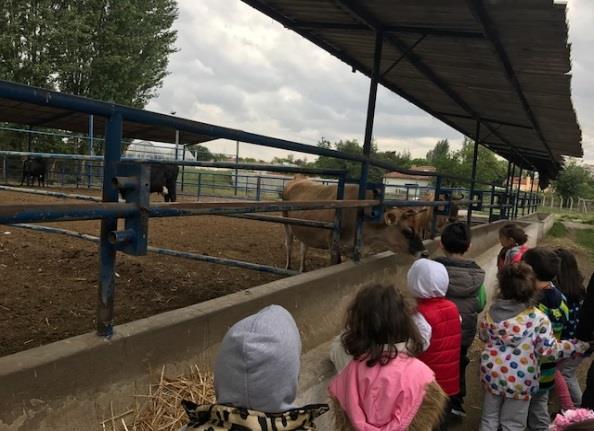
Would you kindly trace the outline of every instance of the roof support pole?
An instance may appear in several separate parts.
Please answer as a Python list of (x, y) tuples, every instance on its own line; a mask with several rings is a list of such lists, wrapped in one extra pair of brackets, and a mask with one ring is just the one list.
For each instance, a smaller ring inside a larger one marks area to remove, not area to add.
[(514, 180), (516, 166), (515, 163), (512, 163), (512, 168), (511, 175), (509, 178), (509, 189), (507, 193), (507, 204), (511, 204), (512, 206), (507, 207), (507, 219), (512, 219), (513, 217), (513, 178)]
[[(512, 180), (514, 176), (516, 167), (510, 159), (507, 166), (507, 182), (505, 185), (505, 204), (507, 205), (511, 204), (512, 200), (513, 181)], [(509, 220), (511, 217), (510, 212), (511, 214), (511, 207), (507, 206), (505, 208), (505, 218)]]
[[(114, 307), (115, 279), (116, 247), (107, 239), (110, 233), (117, 230), (117, 218), (103, 218), (101, 222), (100, 247), (100, 270), (97, 315), (96, 317), (97, 327), (98, 336), (111, 337), (113, 333)], [(118, 191), (111, 181), (116, 175), (116, 167), (121, 155), (121, 143), (123, 128), (123, 119), (121, 113), (116, 111), (109, 118), (106, 125), (104, 152), (102, 202), (118, 202)]]
[(474, 193), (476, 177), (476, 170), (477, 166), (478, 152), (480, 137), (480, 120), (476, 120), (476, 129), (475, 133), (473, 153), (472, 166), (471, 177), (470, 190), (470, 194), (469, 198), (471, 202), (469, 205), (467, 212), (467, 223), (470, 227), (472, 220), (472, 213), (474, 198)]
[(534, 201), (533, 190), (534, 184), (535, 172), (531, 170), (530, 179), (530, 184), (531, 182), (530, 189), (528, 203), (528, 214), (530, 214), (534, 211), (532, 211), (532, 206)]
[(518, 187), (516, 191), (516, 193), (514, 205), (514, 219), (518, 217), (518, 215), (519, 205), (518, 207), (519, 202), (521, 187), (522, 176), (523, 172), (523, 168), (520, 168), (518, 180)]
[[(367, 111), (367, 115), (363, 148), (363, 155), (366, 160), (362, 162), (359, 183), (358, 199), (363, 200), (366, 196), (369, 168), (369, 161), (372, 143), (372, 137), (378, 84), (380, 73), (381, 60), (383, 44), (383, 33), (380, 31), (376, 31), (374, 58), (369, 94)], [(359, 208), (358, 213), (353, 257), (355, 261), (360, 260), (363, 243), (363, 232), (364, 210)]]
[[(511, 167), (512, 163), (511, 160), (508, 160), (506, 177), (505, 186), (505, 195), (503, 202), (499, 202), (500, 205), (504, 205), (508, 203), (508, 194), (510, 179), (511, 171)], [(507, 218), (507, 207), (500, 206), (500, 219), (505, 218)]]

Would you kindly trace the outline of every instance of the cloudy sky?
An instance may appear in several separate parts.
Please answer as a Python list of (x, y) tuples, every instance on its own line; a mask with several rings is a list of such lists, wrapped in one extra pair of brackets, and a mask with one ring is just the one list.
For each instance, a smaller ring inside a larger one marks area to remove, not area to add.
[[(178, 31), (177, 52), (171, 57), (168, 76), (157, 98), (150, 102), (148, 109), (166, 113), (173, 111), (183, 117), (315, 145), (322, 136), (332, 141), (355, 138), (362, 143), (369, 82), (361, 73), (352, 73), (350, 68), (321, 49), (238, 0), (179, 0), (179, 17), (175, 25)], [(447, 138), (455, 145), (460, 145), (462, 138), (460, 134), (389, 91), (379, 88), (374, 134), (381, 150), (409, 151), (415, 156), (424, 156), (437, 140)], [(569, 18), (573, 65), (573, 98), (583, 132), (585, 159), (594, 163), (594, 54), (591, 49), (594, 44), (594, 0), (569, 0)], [(240, 154), (268, 160), (275, 156), (285, 156), (287, 152), (242, 144)], [(216, 141), (208, 145), (213, 152), (234, 153), (234, 142)]]

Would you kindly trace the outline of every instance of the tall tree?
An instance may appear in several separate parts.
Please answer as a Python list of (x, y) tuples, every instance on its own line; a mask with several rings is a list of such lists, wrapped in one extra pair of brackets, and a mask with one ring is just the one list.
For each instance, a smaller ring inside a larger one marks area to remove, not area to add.
[(438, 140), (433, 149), (427, 152), (426, 159), (431, 162), (448, 157), (450, 154), (450, 147), (448, 139)]
[(590, 197), (594, 188), (594, 181), (590, 172), (582, 166), (572, 159), (566, 164), (564, 168), (559, 174), (557, 180), (553, 182), (554, 190), (564, 199), (583, 197)]
[(55, 3), (55, 14), (58, 28), (56, 38), (60, 43), (50, 47), (51, 58), (55, 60), (56, 84), (60, 90), (142, 108), (156, 93), (167, 73), (168, 56), (175, 51), (176, 32), (170, 28), (177, 16), (177, 9), (175, 0), (146, 0), (142, 1), (126, 0), (63, 0)]
[[(504, 181), (507, 173), (507, 164), (504, 160), (497, 157), (494, 152), (479, 144), (477, 162), (476, 179), (481, 182), (494, 182), (501, 185)], [(471, 178), (472, 174), (472, 162), (474, 150), (474, 141), (465, 136), (462, 147), (457, 153), (460, 164), (457, 174), (462, 177), (467, 178)], [(470, 182), (464, 182), (458, 185), (469, 186)]]
[[(143, 107), (156, 93), (167, 73), (168, 57), (175, 49), (176, 31), (171, 28), (177, 16), (177, 5), (175, 0), (5, 0), (0, 3), (0, 79), (48, 88), (136, 107)], [(13, 139), (9, 142), (17, 143), (22, 148), (23, 138)]]

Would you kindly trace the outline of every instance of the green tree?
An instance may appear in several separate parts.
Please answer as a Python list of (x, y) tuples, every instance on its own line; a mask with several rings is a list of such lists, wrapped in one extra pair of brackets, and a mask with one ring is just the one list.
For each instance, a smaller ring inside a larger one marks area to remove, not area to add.
[[(427, 163), (435, 167), (436, 172), (446, 175), (452, 175), (454, 176), (459, 175), (460, 165), (459, 154), (451, 150), (448, 140), (444, 139), (437, 142), (432, 150), (429, 151), (426, 156)], [(459, 185), (457, 181), (448, 178), (444, 178), (441, 183), (446, 186), (457, 186)]]
[(431, 163), (438, 161), (442, 159), (450, 157), (450, 147), (449, 143), (447, 139), (444, 139), (437, 142), (433, 149), (427, 152), (426, 157), (427, 161)]
[(214, 159), (214, 156), (207, 147), (204, 146), (199, 144), (196, 144), (189, 147), (189, 149), (193, 152), (196, 157), (196, 160), (201, 161), (210, 161)]
[(575, 159), (571, 159), (563, 168), (553, 185), (557, 193), (564, 199), (583, 197), (587, 197), (590, 196), (594, 187), (592, 176), (590, 172), (582, 166), (577, 163)]
[[(498, 184), (503, 184), (507, 173), (507, 164), (504, 160), (497, 157), (494, 152), (479, 144), (478, 153), (476, 175), (476, 179), (481, 182), (494, 182)], [(457, 175), (466, 178), (471, 178), (472, 174), (472, 165), (474, 149), (474, 141), (465, 136), (462, 147), (456, 154), (459, 164)], [(461, 182), (460, 186), (469, 186), (471, 182)]]
[[(136, 107), (143, 107), (156, 93), (167, 73), (168, 57), (175, 49), (176, 31), (171, 28), (177, 16), (176, 0), (7, 0), (0, 3), (0, 79), (12, 81), (109, 101)], [(23, 138), (14, 138), (14, 133), (0, 132), (0, 139), (9, 144), (9, 149), (23, 149)], [(76, 145), (70, 145), (65, 150), (76, 151)], [(56, 140), (45, 140), (49, 144), (57, 145)]]

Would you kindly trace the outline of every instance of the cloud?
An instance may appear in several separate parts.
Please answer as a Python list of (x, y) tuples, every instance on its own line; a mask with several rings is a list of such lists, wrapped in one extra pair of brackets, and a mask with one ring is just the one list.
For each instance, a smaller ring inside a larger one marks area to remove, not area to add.
[[(174, 26), (178, 31), (177, 52), (170, 59), (169, 74), (157, 98), (150, 102), (148, 109), (164, 112), (174, 111), (180, 116), (314, 145), (322, 137), (334, 141), (341, 139), (363, 139), (369, 84), (369, 80), (313, 44), (238, 0), (204, 0), (197, 2), (190, 0), (179, 0), (180, 15)], [(456, 146), (463, 140), (461, 134), (384, 88), (379, 88), (374, 136), (382, 150), (410, 151), (415, 156), (424, 156), (437, 140), (447, 138)], [(584, 132), (584, 145), (588, 159), (594, 159), (594, 89), (588, 72), (594, 69), (594, 60), (588, 50), (594, 41), (594, 30), (590, 29), (594, 11), (594, 6), (590, 0), (570, 0), (570, 33), (573, 44), (574, 71), (573, 76), (574, 99)], [(242, 144), (241, 154), (263, 159), (286, 155), (287, 152)], [(212, 151), (234, 153), (236, 143), (218, 140), (207, 145)]]

